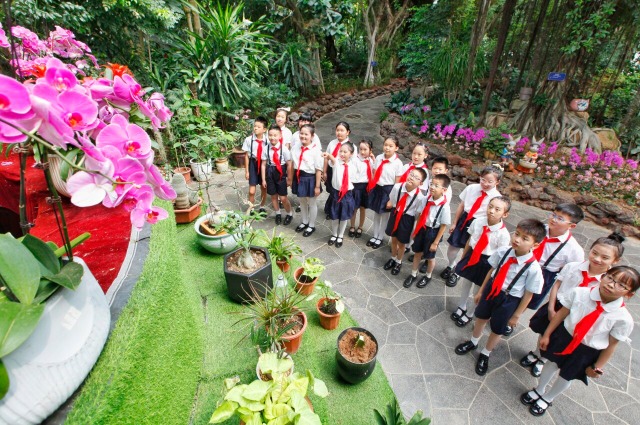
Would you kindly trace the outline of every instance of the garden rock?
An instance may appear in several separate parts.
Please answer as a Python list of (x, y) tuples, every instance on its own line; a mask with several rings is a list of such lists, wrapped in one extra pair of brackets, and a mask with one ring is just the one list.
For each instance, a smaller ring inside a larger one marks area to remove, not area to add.
[(589, 206), (599, 201), (598, 200), (597, 198), (591, 195), (587, 194), (583, 195), (578, 195), (574, 197), (574, 201), (578, 204), (580, 205)]

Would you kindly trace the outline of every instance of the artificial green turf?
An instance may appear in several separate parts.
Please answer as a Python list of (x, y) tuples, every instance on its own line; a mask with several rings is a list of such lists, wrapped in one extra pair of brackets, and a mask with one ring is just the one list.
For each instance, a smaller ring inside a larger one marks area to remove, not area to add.
[[(189, 424), (195, 392), (199, 381), (203, 355), (202, 300), (195, 286), (188, 280), (183, 278), (180, 252), (175, 240), (176, 226), (172, 216), (167, 220), (154, 224), (152, 232), (150, 250), (141, 275), (128, 302), (107, 342), (104, 350), (75, 403), (67, 419), (67, 424)], [(167, 210), (171, 210), (170, 203), (158, 203)]]
[[(69, 423), (194, 424), (206, 424), (223, 396), (223, 379), (238, 375), (245, 384), (255, 379), (256, 351), (244, 337), (247, 328), (232, 325), (238, 320), (244, 307), (228, 299), (223, 270), (223, 257), (211, 254), (199, 247), (192, 224), (176, 226), (168, 221), (154, 225), (151, 248), (142, 276), (101, 357), (69, 417)], [(373, 408), (381, 409), (395, 398), (380, 365), (367, 381), (355, 386), (344, 383), (338, 376), (335, 363), (336, 339), (342, 329), (358, 324), (347, 314), (343, 313), (339, 328), (330, 332), (320, 327), (314, 300), (302, 304), (309, 322), (299, 351), (293, 355), (296, 371), (310, 370), (326, 382), (330, 395), (324, 399), (310, 395), (314, 408), (325, 424), (369, 425), (375, 423)], [(238, 424), (238, 419), (231, 419), (227, 424)], [(280, 273), (274, 265), (274, 278)]]

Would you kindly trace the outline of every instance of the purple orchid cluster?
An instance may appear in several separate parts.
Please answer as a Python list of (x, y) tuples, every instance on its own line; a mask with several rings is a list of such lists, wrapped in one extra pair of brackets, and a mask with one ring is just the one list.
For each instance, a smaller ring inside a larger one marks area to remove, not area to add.
[[(21, 143), (29, 140), (54, 153), (79, 148), (84, 154), (84, 164), (67, 181), (72, 203), (81, 207), (101, 204), (110, 209), (122, 205), (129, 212), (133, 225), (140, 229), (146, 221), (152, 224), (167, 217), (167, 211), (152, 205), (155, 196), (167, 200), (175, 199), (175, 192), (154, 164), (154, 153), (151, 147), (151, 140), (145, 129), (133, 122), (148, 123), (156, 130), (171, 118), (172, 112), (165, 106), (163, 94), (157, 93), (147, 94), (125, 66), (111, 64), (103, 70), (91, 54), (87, 45), (77, 40), (72, 32), (59, 27), (45, 40), (40, 40), (36, 34), (22, 27), (12, 27), (11, 34), (20, 41), (15, 50), (17, 57), (10, 62), (23, 82), (0, 74), (0, 143)], [(0, 26), (0, 47), (9, 48), (8, 38)], [(104, 73), (91, 78), (86, 73), (102, 69)], [(59, 58), (67, 59), (73, 63), (63, 63)], [(89, 58), (93, 65), (89, 67), (85, 58)]]

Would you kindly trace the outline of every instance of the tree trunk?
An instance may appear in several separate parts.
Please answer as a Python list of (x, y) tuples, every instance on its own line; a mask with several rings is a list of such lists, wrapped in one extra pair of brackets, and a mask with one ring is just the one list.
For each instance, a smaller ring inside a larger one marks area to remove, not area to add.
[(503, 8), (502, 17), (496, 48), (494, 53), (487, 85), (484, 95), (480, 115), (480, 122), (484, 121), (493, 89), (494, 82), (497, 71), (500, 58), (504, 48), (517, 0), (506, 0)]
[(189, 0), (189, 4), (193, 7), (192, 12), (193, 27), (193, 31), (202, 37), (203, 34), (198, 10), (198, 5), (197, 0)]
[(332, 64), (335, 71), (337, 72), (339, 67), (338, 56), (338, 51), (336, 47), (335, 41), (335, 37), (326, 34), (325, 39), (325, 45), (326, 55), (329, 60)]
[(158, 145), (158, 158), (160, 163), (165, 164), (166, 164), (167, 160), (167, 155), (165, 147), (163, 142), (163, 138), (161, 132), (157, 129), (153, 129), (153, 133), (154, 137), (155, 140)]
[(376, 49), (376, 45), (375, 34), (374, 32), (374, 36), (368, 40), (369, 44), (369, 50), (367, 68), (364, 81), (364, 86), (367, 87), (373, 86), (375, 83), (375, 79), (373, 63), (375, 59)]
[(325, 94), (325, 90), (320, 59), (319, 46), (314, 33), (312, 33), (309, 39), (309, 43), (312, 49), (312, 68), (315, 72), (314, 73), (315, 82), (321, 94)]
[(491, 3), (491, 0), (477, 0), (477, 5), (478, 11), (476, 19), (474, 23), (471, 36), (467, 70), (464, 82), (464, 87), (467, 88), (472, 84), (476, 59), (478, 50), (485, 33), (486, 22)]

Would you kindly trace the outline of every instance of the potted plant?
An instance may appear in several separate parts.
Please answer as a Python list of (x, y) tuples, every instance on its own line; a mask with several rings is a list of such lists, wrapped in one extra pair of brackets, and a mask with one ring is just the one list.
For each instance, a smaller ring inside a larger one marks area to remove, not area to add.
[(198, 192), (190, 190), (186, 184), (185, 177), (181, 174), (174, 174), (171, 181), (171, 185), (176, 193), (176, 198), (174, 202), (174, 210), (176, 223), (180, 224), (189, 223), (196, 219), (201, 214), (201, 206), (203, 202), (202, 198), (198, 196)]
[(431, 423), (429, 418), (423, 418), (423, 410), (417, 410), (408, 422), (405, 420), (397, 400), (395, 397), (393, 402), (387, 405), (384, 414), (377, 409), (374, 409), (375, 418), (376, 418), (377, 425), (428, 425)]
[(279, 233), (276, 237), (274, 228), (271, 237), (266, 236), (268, 240), (267, 248), (272, 258), (275, 259), (277, 267), (284, 273), (288, 272), (290, 269), (290, 261), (293, 255), (298, 255), (302, 253), (301, 248), (297, 245), (292, 237), (288, 237), (281, 233)]
[(318, 415), (313, 412), (311, 403), (307, 396), (309, 389), (316, 395), (323, 398), (329, 394), (326, 385), (322, 380), (315, 378), (311, 372), (307, 371), (306, 376), (296, 372), (288, 376), (282, 375), (276, 379), (269, 381), (256, 380), (249, 384), (238, 385), (239, 377), (224, 380), (227, 392), (223, 401), (213, 413), (209, 423), (215, 424), (224, 422), (234, 416), (241, 419), (241, 424), (264, 424), (269, 423), (281, 425), (315, 425), (321, 423)]
[(312, 294), (319, 276), (321, 275), (325, 268), (321, 260), (317, 258), (309, 257), (305, 261), (301, 267), (295, 270), (294, 275), (294, 279), (296, 283), (296, 290), (302, 294), (307, 295)]
[(233, 234), (240, 248), (225, 255), (223, 264), (225, 278), (227, 285), (229, 297), (236, 302), (249, 302), (254, 292), (264, 297), (269, 289), (273, 287), (272, 270), (271, 260), (268, 249), (252, 245), (253, 242), (261, 233), (251, 227), (252, 223), (265, 218), (266, 214), (262, 213), (248, 214), (233, 212), (225, 215), (219, 226), (228, 233)]
[(488, 137), (482, 141), (481, 145), (483, 149), (483, 155), (485, 159), (494, 160), (502, 154), (505, 148), (508, 138), (506, 138), (505, 134), (511, 134), (512, 132), (505, 123), (501, 125), (491, 129), (489, 131)]
[(270, 381), (277, 378), (281, 375), (290, 375), (294, 370), (294, 363), (290, 355), (285, 352), (267, 351), (259, 356), (258, 362), (256, 366), (256, 372), (257, 378), (263, 381)]
[(235, 213), (231, 211), (227, 211), (221, 210), (208, 213), (198, 218), (194, 224), (194, 229), (196, 233), (199, 245), (208, 251), (217, 254), (225, 254), (235, 249), (238, 245), (239, 236), (236, 235), (235, 229), (230, 228), (224, 221), (226, 215)]
[(353, 384), (359, 383), (367, 379), (371, 374), (375, 367), (378, 345), (376, 338), (370, 332), (363, 328), (357, 327), (351, 327), (342, 331), (337, 340), (337, 350), (336, 354), (337, 368), (340, 375), (346, 382)]
[[(67, 251), (28, 234), (18, 241), (9, 234), (1, 234), (0, 239), (0, 392), (0, 423), (39, 423), (65, 401), (79, 386), (88, 374), (103, 348), (109, 331), (110, 319), (109, 306), (99, 285), (83, 261), (76, 257), (73, 262), (60, 257)], [(88, 238), (90, 234), (86, 233), (70, 242), (73, 248)]]
[(332, 285), (330, 281), (325, 281), (318, 284), (321, 291), (321, 296), (316, 305), (316, 309), (319, 315), (321, 325), (324, 329), (331, 330), (335, 329), (338, 327), (341, 315), (345, 307), (341, 295), (332, 290)]

